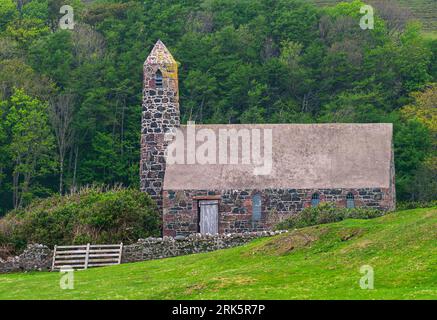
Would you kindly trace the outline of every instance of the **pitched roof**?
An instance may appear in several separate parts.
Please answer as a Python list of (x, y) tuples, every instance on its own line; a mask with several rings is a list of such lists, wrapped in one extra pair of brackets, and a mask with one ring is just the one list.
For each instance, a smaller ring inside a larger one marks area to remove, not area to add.
[(177, 66), (177, 64), (174, 58), (163, 42), (160, 40), (158, 40), (147, 58), (144, 63), (146, 65), (154, 65), (173, 66)]
[[(217, 146), (219, 142), (219, 129), (262, 129), (271, 129), (272, 137), (272, 167), (271, 174), (265, 175), (254, 175), (254, 164), (232, 164), (167, 164), (164, 182), (164, 190), (260, 189), (277, 188), (303, 189), (348, 188), (388, 188), (390, 183), (390, 172), (392, 153), (392, 124), (269, 124), (233, 125), (196, 125), (196, 132), (201, 129), (207, 129), (215, 133)], [(181, 131), (186, 137), (187, 131), (187, 126), (181, 126)], [(220, 154), (217, 150), (217, 160)], [(241, 142), (238, 149), (241, 151)]]

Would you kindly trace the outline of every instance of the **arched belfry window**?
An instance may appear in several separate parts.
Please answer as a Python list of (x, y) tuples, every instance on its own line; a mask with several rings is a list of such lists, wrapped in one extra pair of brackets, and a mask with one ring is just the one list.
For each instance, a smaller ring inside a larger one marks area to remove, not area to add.
[(261, 209), (262, 205), (261, 200), (261, 195), (259, 194), (254, 194), (252, 197), (252, 219), (254, 222), (257, 221), (261, 220)]
[(314, 193), (312, 196), (311, 201), (311, 206), (315, 207), (316, 206), (320, 203), (320, 198), (318, 193)]
[(162, 88), (163, 84), (163, 79), (162, 72), (159, 70), (158, 70), (155, 75), (155, 83), (157, 88)]
[(346, 197), (346, 207), (349, 208), (355, 208), (354, 195), (352, 193), (348, 193)]

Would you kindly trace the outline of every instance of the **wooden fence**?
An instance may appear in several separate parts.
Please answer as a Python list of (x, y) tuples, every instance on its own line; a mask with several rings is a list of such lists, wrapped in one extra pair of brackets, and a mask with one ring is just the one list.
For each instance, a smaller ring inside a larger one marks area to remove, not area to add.
[(73, 269), (85, 269), (92, 267), (106, 266), (120, 264), (122, 255), (123, 243), (113, 245), (89, 245), (91, 244), (74, 246), (55, 246), (54, 250), (52, 266), (52, 270), (57, 270), (63, 268), (71, 267)]

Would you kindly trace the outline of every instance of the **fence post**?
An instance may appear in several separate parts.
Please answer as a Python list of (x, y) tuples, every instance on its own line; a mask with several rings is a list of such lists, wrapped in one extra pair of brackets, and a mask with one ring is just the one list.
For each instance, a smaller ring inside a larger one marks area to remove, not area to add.
[(120, 245), (120, 249), (119, 254), (118, 264), (121, 264), (122, 256), (123, 244), (121, 241)]
[(86, 250), (85, 263), (84, 269), (87, 269), (88, 268), (88, 264), (90, 251), (90, 243), (88, 243), (87, 246)]
[(57, 244), (56, 246), (55, 244), (54, 249), (52, 264), (52, 271), (54, 270), (56, 257)]

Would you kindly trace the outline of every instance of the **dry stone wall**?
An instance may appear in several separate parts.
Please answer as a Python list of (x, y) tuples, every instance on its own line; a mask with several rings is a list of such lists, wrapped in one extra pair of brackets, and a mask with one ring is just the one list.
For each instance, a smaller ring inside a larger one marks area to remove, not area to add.
[(9, 258), (5, 260), (0, 259), (0, 273), (5, 273), (25, 271), (46, 271), (50, 270), (52, 262), (53, 251), (48, 248), (47, 246), (39, 244), (30, 244), (21, 255)]
[[(133, 262), (165, 258), (212, 251), (239, 246), (257, 238), (269, 237), (280, 234), (286, 231), (252, 232), (234, 234), (224, 234), (210, 235), (192, 234), (186, 237), (180, 236), (174, 238), (172, 237), (154, 238), (140, 239), (137, 243), (123, 246), (122, 263)], [(21, 255), (4, 260), (0, 259), (0, 273), (5, 273), (29, 271), (48, 271), (51, 269), (53, 253), (47, 246), (39, 244), (30, 244)]]
[(268, 237), (280, 234), (287, 231), (265, 231), (263, 232), (253, 232), (230, 234), (202, 235), (203, 234), (191, 234), (185, 237), (184, 236), (156, 238), (139, 239), (137, 243), (123, 247), (122, 262), (132, 262), (148, 260), (185, 255), (197, 253), (207, 252), (239, 246), (257, 238)]

